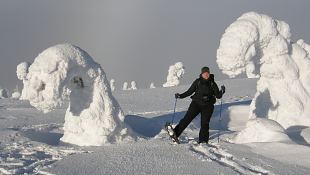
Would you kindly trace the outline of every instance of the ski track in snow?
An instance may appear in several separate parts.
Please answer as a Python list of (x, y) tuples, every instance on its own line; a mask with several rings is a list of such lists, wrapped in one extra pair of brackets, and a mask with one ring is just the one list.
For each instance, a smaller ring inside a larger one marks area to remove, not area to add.
[(200, 145), (191, 143), (187, 143), (189, 144), (188, 149), (194, 153), (193, 155), (198, 157), (199, 160), (211, 162), (214, 161), (220, 164), (221, 165), (226, 166), (241, 174), (245, 174), (246, 175), (251, 174), (255, 175), (259, 174), (266, 175), (273, 175), (273, 173), (263, 168), (246, 162), (246, 160), (241, 160), (239, 159), (235, 156), (227, 152), (226, 148), (222, 148), (218, 145), (213, 145), (213, 144), (208, 146), (206, 145)]
[[(42, 170), (43, 169), (48, 167), (55, 162), (62, 159), (67, 156), (75, 154), (85, 153), (89, 153), (89, 151), (85, 151), (71, 147), (67, 146), (52, 146), (44, 144), (40, 144), (30, 141), (19, 141), (15, 142), (12, 142), (0, 145), (0, 174), (28, 174), (51, 175), (51, 174)], [(60, 124), (51, 123), (53, 124), (46, 124), (27, 126), (19, 127), (15, 128), (15, 127), (9, 128), (17, 131), (42, 130), (52, 130), (56, 128), (59, 128)]]

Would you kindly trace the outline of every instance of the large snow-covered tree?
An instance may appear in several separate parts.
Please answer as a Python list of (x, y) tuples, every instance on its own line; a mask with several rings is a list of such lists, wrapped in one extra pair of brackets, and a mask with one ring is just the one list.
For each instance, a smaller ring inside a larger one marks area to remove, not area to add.
[(124, 123), (124, 115), (118, 103), (111, 93), (110, 86), (104, 71), (99, 64), (94, 61), (85, 51), (76, 46), (69, 44), (61, 44), (49, 48), (45, 50), (36, 57), (34, 61), (29, 67), (28, 72), (22, 76), (24, 84), (23, 94), (23, 98), (29, 100), (31, 105), (44, 112), (48, 112), (65, 103), (68, 98), (69, 106), (65, 115), (64, 134), (61, 140), (70, 143), (82, 146), (97, 146), (109, 143), (113, 143), (130, 140), (135, 140), (136, 137), (132, 130)]
[(276, 20), (266, 15), (251, 12), (243, 15), (239, 18), (227, 28), (221, 39), (219, 47), (217, 51), (217, 62), (221, 70), (230, 77), (234, 77), (245, 72), (249, 78), (259, 77), (257, 84), (257, 92), (251, 104), (251, 110), (250, 118), (267, 118), (272, 119), (278, 122), (285, 128), (295, 125), (305, 125), (310, 126), (310, 54), (309, 56), (310, 48), (306, 43), (301, 40), (297, 42), (291, 41), (291, 35), (289, 25), (283, 21)]

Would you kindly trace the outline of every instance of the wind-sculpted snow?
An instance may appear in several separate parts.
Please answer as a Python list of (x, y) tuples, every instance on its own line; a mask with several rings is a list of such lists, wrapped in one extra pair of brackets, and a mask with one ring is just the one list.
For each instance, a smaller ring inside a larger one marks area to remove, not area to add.
[(82, 146), (92, 145), (97, 146), (109, 143), (113, 143), (125, 140), (132, 140), (136, 138), (132, 131), (124, 123), (124, 115), (118, 103), (112, 95), (109, 83), (103, 70), (100, 65), (95, 62), (85, 51), (75, 46), (68, 44), (62, 44), (48, 48), (36, 57), (34, 61), (29, 68), (26, 76), (22, 76), (24, 84), (23, 95), (23, 99), (29, 100), (31, 104), (38, 109), (46, 113), (62, 105), (69, 99), (69, 106), (65, 115), (64, 134), (61, 140), (70, 143)]
[(285, 22), (276, 20), (266, 15), (251, 12), (245, 14), (240, 17), (227, 28), (221, 39), (219, 47), (217, 51), (217, 63), (222, 72), (231, 77), (235, 77), (245, 72), (248, 78), (259, 78), (257, 85), (257, 91), (251, 105), (250, 114), (250, 118), (266, 118), (274, 120), (281, 124), (285, 128), (296, 125), (310, 126), (310, 54), (309, 56), (310, 46), (301, 40), (295, 43), (290, 40), (291, 35), (289, 26)]
[(163, 87), (167, 87), (178, 86), (180, 84), (180, 80), (183, 76), (185, 72), (185, 69), (182, 62), (179, 62), (175, 63), (176, 64), (170, 66), (168, 72), (167, 78), (167, 82), (163, 84)]

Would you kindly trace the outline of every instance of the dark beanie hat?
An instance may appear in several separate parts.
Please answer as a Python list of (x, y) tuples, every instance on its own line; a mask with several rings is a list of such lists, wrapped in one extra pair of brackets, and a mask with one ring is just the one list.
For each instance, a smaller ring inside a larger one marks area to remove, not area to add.
[(201, 70), (201, 74), (205, 73), (206, 72), (210, 73), (210, 71), (209, 67), (203, 67)]

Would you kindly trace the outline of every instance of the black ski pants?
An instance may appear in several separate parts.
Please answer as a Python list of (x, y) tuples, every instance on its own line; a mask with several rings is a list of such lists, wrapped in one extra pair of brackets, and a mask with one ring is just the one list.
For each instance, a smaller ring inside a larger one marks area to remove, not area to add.
[(196, 116), (200, 113), (201, 115), (201, 126), (199, 134), (199, 141), (202, 142), (208, 142), (209, 138), (209, 123), (214, 109), (214, 105), (212, 104), (199, 104), (197, 103), (198, 102), (192, 101), (183, 119), (181, 119), (179, 123), (174, 129), (176, 136), (179, 137), (184, 130)]

